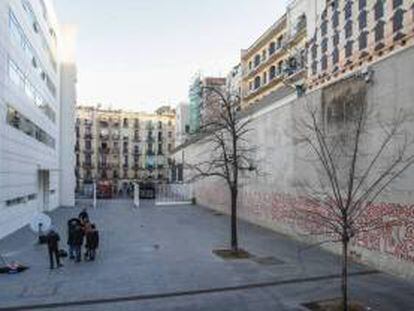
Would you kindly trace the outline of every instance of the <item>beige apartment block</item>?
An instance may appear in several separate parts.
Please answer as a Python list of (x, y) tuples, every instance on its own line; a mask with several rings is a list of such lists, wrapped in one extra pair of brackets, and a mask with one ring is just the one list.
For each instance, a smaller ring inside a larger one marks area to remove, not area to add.
[(294, 1), (288, 8), (287, 12), (278, 20), (247, 49), (242, 51), (241, 61), (242, 65), (242, 109), (246, 109), (255, 104), (258, 104), (263, 98), (276, 91), (285, 85), (299, 85), (306, 77), (306, 57), (307, 25), (306, 6), (304, 1)]
[(87, 106), (78, 106), (76, 110), (76, 136), (77, 140), (75, 148), (76, 158), (76, 169), (77, 191), (81, 193), (94, 182), (105, 182), (111, 185), (114, 193), (126, 188), (131, 182), (144, 182), (149, 181), (160, 183), (168, 181), (168, 158), (175, 145), (175, 111), (167, 106), (162, 107), (154, 113), (133, 112), (118, 110), (105, 109)]

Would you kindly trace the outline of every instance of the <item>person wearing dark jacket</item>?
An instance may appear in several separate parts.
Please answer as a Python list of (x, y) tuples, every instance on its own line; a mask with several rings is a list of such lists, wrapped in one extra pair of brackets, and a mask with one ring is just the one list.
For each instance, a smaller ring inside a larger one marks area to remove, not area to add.
[(47, 236), (47, 242), (49, 255), (50, 263), (50, 269), (54, 269), (54, 262), (53, 257), (55, 257), (56, 264), (58, 268), (64, 266), (60, 263), (59, 254), (59, 245), (60, 237), (58, 233), (54, 231), (53, 227), (49, 232)]
[(94, 261), (95, 259), (96, 254), (96, 250), (99, 246), (99, 233), (97, 229), (95, 224), (91, 224), (91, 228), (86, 234), (86, 242), (87, 256), (88, 260)]
[(80, 220), (77, 218), (73, 218), (68, 221), (68, 237), (67, 242), (69, 249), (69, 258), (71, 259), (75, 259), (75, 249), (73, 241), (74, 239), (74, 234), (75, 228), (76, 226), (80, 226)]
[(80, 262), (81, 260), (81, 249), (83, 242), (84, 238), (84, 234), (81, 226), (76, 226), (73, 232), (73, 245), (75, 252), (75, 256), (76, 256), (75, 260), (76, 262)]

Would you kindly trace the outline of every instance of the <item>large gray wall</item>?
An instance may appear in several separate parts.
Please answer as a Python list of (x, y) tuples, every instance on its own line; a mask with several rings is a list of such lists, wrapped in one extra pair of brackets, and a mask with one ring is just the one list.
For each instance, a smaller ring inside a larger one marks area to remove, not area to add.
[[(303, 203), (297, 197), (297, 184), (300, 179), (313, 178), (312, 164), (306, 163), (307, 151), (295, 138), (295, 128), (298, 119), (304, 116), (304, 107), (309, 104), (320, 108), (325, 90), (314, 90), (305, 97), (298, 99), (293, 95), (287, 97), (252, 113), (247, 117), (253, 119), (249, 141), (258, 147), (256, 158), (260, 163), (261, 174), (244, 181), (239, 196), (239, 216), (250, 222), (264, 226), (308, 242), (316, 241), (314, 236), (302, 234), (310, 230), (312, 225), (297, 217), (296, 209)], [(384, 270), (410, 278), (414, 278), (414, 168), (411, 168), (378, 199), (372, 211), (376, 216), (387, 215), (383, 217), (381, 229), (361, 235), (354, 241), (351, 252), (354, 258)], [(375, 107), (375, 118), (386, 120), (400, 107), (407, 111), (413, 109), (414, 89), (413, 77), (414, 67), (414, 48), (409, 48), (370, 66), (374, 75), (366, 87), (366, 100), (369, 106)], [(194, 184), (195, 194), (198, 204), (229, 213), (229, 195), (224, 182), (218, 179), (210, 178), (198, 181)], [(186, 164), (195, 163), (209, 156), (211, 147), (203, 139), (176, 150), (175, 158), (178, 164), (184, 157)], [(364, 140), (365, 148), (375, 149), (382, 138), (382, 130), (377, 126), (371, 126), (369, 137)], [(326, 245), (330, 250), (338, 251), (337, 245)], [(396, 218), (408, 220), (403, 224), (394, 222)], [(185, 170), (185, 178), (190, 178), (192, 172)], [(414, 134), (414, 124), (411, 122), (412, 132)]]

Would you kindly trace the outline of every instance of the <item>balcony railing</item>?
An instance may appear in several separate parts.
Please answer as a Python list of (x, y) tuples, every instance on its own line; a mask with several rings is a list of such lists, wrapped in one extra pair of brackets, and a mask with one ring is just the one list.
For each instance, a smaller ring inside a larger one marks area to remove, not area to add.
[(112, 164), (108, 163), (99, 163), (98, 165), (99, 169), (112, 169)]
[(94, 164), (91, 162), (83, 162), (82, 166), (84, 167), (82, 168), (90, 169), (94, 169)]
[(84, 135), (84, 139), (93, 139), (93, 137), (92, 133), (85, 133)]
[(120, 140), (120, 135), (118, 134), (113, 134), (112, 137), (113, 140)]
[(105, 154), (109, 154), (110, 152), (110, 148), (99, 148), (99, 152)]

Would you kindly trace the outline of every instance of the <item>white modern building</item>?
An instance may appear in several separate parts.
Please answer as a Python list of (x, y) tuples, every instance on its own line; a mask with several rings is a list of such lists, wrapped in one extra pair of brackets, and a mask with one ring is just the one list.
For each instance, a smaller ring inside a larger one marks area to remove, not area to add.
[[(41, 211), (49, 211), (63, 205), (74, 206), (74, 169), (73, 152), (74, 148), (73, 113), (76, 96), (75, 88), (76, 70), (73, 62), (67, 63), (61, 57), (61, 33), (51, 0), (0, 0), (0, 238), (27, 224), (35, 213)], [(63, 183), (66, 191), (60, 191)]]

